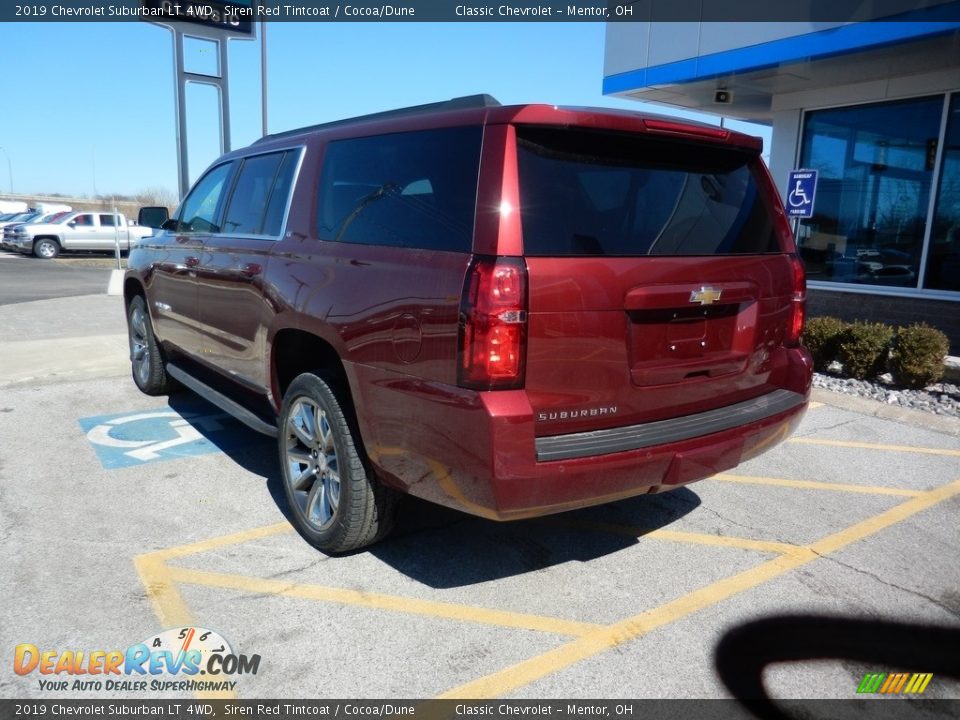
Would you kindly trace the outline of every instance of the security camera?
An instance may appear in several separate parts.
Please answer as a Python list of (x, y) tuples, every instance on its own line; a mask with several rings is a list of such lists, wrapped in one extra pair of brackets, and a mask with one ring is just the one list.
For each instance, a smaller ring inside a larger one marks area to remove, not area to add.
[(733, 92), (726, 89), (717, 89), (714, 94), (714, 103), (721, 104), (731, 104), (733, 100)]

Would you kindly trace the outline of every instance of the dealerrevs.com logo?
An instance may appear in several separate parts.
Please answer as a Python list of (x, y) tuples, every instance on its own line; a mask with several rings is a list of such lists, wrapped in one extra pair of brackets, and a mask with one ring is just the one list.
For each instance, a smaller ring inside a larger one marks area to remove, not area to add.
[(906, 695), (923, 694), (933, 677), (932, 673), (867, 673), (857, 688), (857, 693), (896, 695), (902, 694)]
[(238, 682), (225, 678), (242, 675), (257, 675), (261, 655), (236, 654), (222, 636), (211, 630), (198, 627), (187, 627), (167, 630), (122, 650), (73, 650), (43, 649), (27, 642), (16, 646), (14, 654), (14, 672), (22, 677), (38, 674), (39, 690), (48, 691), (233, 691)]

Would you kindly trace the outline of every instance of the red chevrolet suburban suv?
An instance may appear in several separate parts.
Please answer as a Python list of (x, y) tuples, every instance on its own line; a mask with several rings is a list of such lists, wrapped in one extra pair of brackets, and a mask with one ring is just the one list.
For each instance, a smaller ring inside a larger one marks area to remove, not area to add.
[(623, 111), (528, 105), (503, 107), (487, 96), (476, 96), (278, 133), (220, 158), (201, 176), (163, 231), (132, 249), (124, 286), (134, 381), (144, 393), (161, 394), (183, 384), (257, 430), (276, 436), (285, 491), (298, 531), (324, 552), (343, 552), (372, 543), (389, 532), (400, 492), (486, 517), (507, 521), (676, 488), (717, 473), (772, 447), (796, 428), (808, 404), (812, 370), (810, 356), (799, 342), (804, 320), (805, 277), (780, 200), (760, 156), (761, 140), (719, 128)]

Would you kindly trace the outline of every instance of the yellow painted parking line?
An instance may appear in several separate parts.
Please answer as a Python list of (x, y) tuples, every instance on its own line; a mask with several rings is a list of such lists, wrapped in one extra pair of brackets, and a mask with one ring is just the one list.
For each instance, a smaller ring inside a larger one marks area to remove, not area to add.
[(154, 610), (162, 625), (166, 628), (181, 626), (191, 626), (196, 624), (176, 585), (172, 580), (163, 559), (153, 554), (139, 556), (134, 558), (134, 563)]
[(191, 555), (230, 545), (237, 544), (293, 531), (292, 525), (288, 521), (246, 530), (236, 533), (163, 549), (140, 557), (153, 556), (164, 559), (169, 559)]
[(651, 532), (646, 536), (674, 542), (743, 549), (760, 552), (793, 555), (798, 553), (802, 554), (806, 552), (805, 548), (795, 544), (772, 541), (755, 540), (749, 538), (721, 536), (704, 533), (694, 533), (659, 529)]
[(554, 527), (601, 532), (635, 538), (643, 537), (681, 543), (742, 549), (760, 552), (789, 555), (805, 551), (802, 546), (786, 543), (700, 533), (638, 527), (608, 523), (582, 521), (563, 518), (551, 518), (541, 522)]
[[(134, 563), (148, 594), (155, 612), (163, 627), (168, 628), (193, 626), (197, 624), (192, 614), (187, 606), (160, 553), (148, 553), (134, 558)], [(234, 699), (238, 696), (233, 690), (225, 691), (199, 691), (193, 694), (199, 699)]]
[(802, 489), (823, 490), (827, 491), (908, 497), (914, 497), (923, 495), (925, 491), (914, 490), (876, 486), (867, 486), (844, 483), (829, 483), (813, 481), (735, 475), (723, 473), (714, 476), (710, 479), (725, 482), (788, 487)]
[[(237, 533), (142, 554), (134, 558), (134, 563), (155, 613), (164, 628), (195, 626), (197, 622), (188, 608), (166, 561), (175, 557), (181, 557), (210, 550), (227, 545), (235, 544), (290, 531), (292, 526), (285, 522)], [(234, 699), (238, 695), (233, 691), (200, 691), (193, 694), (199, 699)]]
[(936, 489), (926, 492), (921, 495), (827, 537), (813, 543), (808, 546), (816, 555), (826, 555), (902, 521), (919, 512), (960, 494), (960, 479)]
[(960, 457), (960, 450), (882, 444), (878, 444), (850, 441), (841, 441), (798, 437), (790, 438), (787, 442), (792, 443), (835, 447), (911, 453), (937, 455), (953, 457)]
[(808, 405), (808, 409), (811, 410), (823, 407), (824, 403), (816, 401), (810, 401)]
[(606, 651), (782, 575), (816, 559), (871, 536), (941, 502), (960, 494), (960, 479), (946, 486), (924, 493), (873, 517), (809, 545), (806, 553), (779, 556), (756, 567), (716, 582), (675, 600), (584, 636), (552, 650), (494, 673), (451, 689), (438, 697), (479, 699), (502, 696), (588, 658)]
[(604, 627), (600, 625), (506, 611), (339, 588), (287, 582), (263, 578), (219, 573), (168, 566), (170, 577), (177, 582), (261, 594), (328, 602), (446, 619), (572, 636), (582, 636)]

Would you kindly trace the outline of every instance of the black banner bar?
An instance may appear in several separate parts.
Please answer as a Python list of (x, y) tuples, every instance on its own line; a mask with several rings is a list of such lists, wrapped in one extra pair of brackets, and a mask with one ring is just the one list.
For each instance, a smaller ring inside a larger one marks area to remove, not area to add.
[[(628, 720), (750, 720), (755, 717), (744, 705), (732, 700), (490, 700), (486, 701), (466, 700), (209, 700), (184, 698), (167, 700), (128, 700), (118, 699), (72, 700), (41, 699), (27, 700), (0, 700), (0, 719), (5, 720), (61, 720), (65, 718), (130, 718), (157, 717), (169, 720), (219, 720), (227, 718), (255, 718), (259, 720), (327, 720), (331, 718), (365, 720), (376, 718), (431, 720), (462, 720), (490, 718), (623, 718)], [(863, 700), (792, 700), (780, 702), (777, 707), (789, 717), (831, 720), (931, 720), (960, 717), (960, 701), (897, 698)]]
[(248, 32), (252, 22), (531, 22), (554, 21), (647, 22), (847, 22), (886, 21), (960, 22), (960, 0), (495, 0), (281, 0), (37, 0), (33, 2), (4, 2), (0, 8), (0, 21), (60, 22), (147, 21), (161, 22), (178, 21), (226, 27), (240, 33)]

